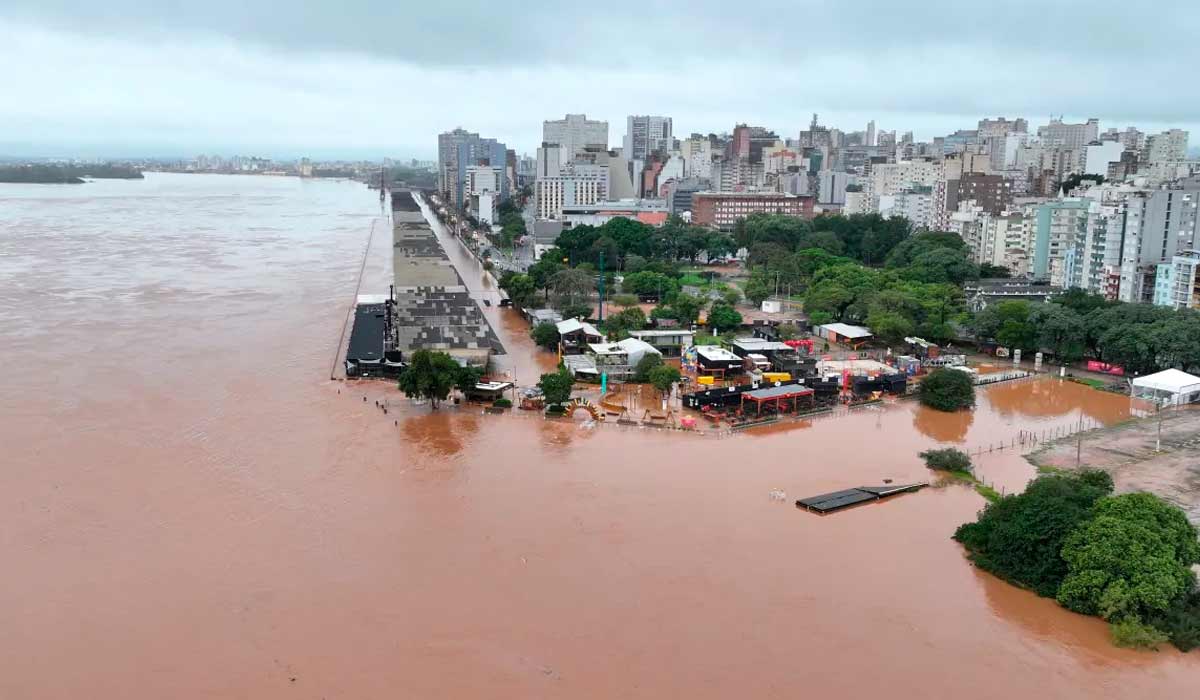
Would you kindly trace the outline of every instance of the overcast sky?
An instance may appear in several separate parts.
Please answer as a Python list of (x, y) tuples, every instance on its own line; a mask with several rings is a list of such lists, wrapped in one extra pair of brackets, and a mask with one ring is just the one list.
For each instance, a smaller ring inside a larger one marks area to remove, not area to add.
[(1098, 116), (1102, 127), (1134, 125), (1155, 130), (1177, 125), (1200, 134), (1200, 92), (1195, 83), (1195, 66), (1200, 65), (1200, 2), (1193, 0), (1012, 1), (976, 7), (972, 1), (709, 0), (571, 3), (527, 0), (505, 3), (464, 0), (412, 3), (401, 0), (340, 0), (326, 8), (295, 0), (3, 0), (0, 17), (0, 155), (179, 155), (206, 152), (275, 155), (434, 157), (437, 133), (459, 125), (505, 141), (519, 152), (531, 152), (540, 140), (541, 120), (577, 111), (610, 121), (610, 144), (619, 145), (628, 113), (672, 115), (676, 134), (730, 130), (737, 121), (766, 126), (792, 137), (819, 111), (823, 124), (855, 131), (873, 117), (880, 129), (912, 130), (922, 139), (973, 126), (982, 115), (1026, 116), (1034, 127), (1055, 113), (1074, 119)]

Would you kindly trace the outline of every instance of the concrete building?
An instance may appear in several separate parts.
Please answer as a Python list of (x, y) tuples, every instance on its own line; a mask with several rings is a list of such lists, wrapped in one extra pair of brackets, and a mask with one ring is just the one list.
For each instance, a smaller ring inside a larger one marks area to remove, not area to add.
[(842, 213), (848, 216), (855, 214), (863, 214), (870, 213), (873, 209), (871, 197), (865, 191), (847, 189), (845, 193), (845, 202), (843, 206)]
[(926, 230), (931, 228), (935, 220), (935, 206), (932, 188), (920, 188), (880, 196), (877, 205), (877, 212), (885, 218), (900, 217), (908, 218), (915, 230)]
[(438, 135), (438, 159), (437, 163), (438, 175), (438, 191), (449, 197), (456, 184), (459, 170), (458, 165), (459, 146), (480, 138), (479, 134), (466, 131), (460, 127)]
[(1146, 154), (1144, 159), (1147, 163), (1170, 162), (1182, 161), (1186, 159), (1187, 153), (1189, 132), (1178, 129), (1171, 129), (1159, 134), (1149, 136), (1146, 140), (1145, 148)]
[(818, 189), (818, 203), (827, 204), (844, 205), (846, 201), (846, 189), (851, 181), (849, 173), (827, 170), (823, 170), (818, 175), (819, 184)]
[(876, 125), (874, 120), (868, 121), (865, 138), (865, 146), (876, 146)]
[(1088, 144), (1084, 149), (1083, 168), (1082, 172), (1086, 175), (1098, 175), (1106, 178), (1111, 163), (1120, 161), (1125, 147), (1118, 141), (1100, 141)]
[(1020, 211), (1009, 211), (998, 215), (982, 214), (980, 233), (982, 243), (979, 262), (1003, 267), (1009, 270), (1013, 277), (1022, 278), (1029, 274), (1031, 261), (1031, 235), (1032, 227), (1028, 218)]
[(894, 194), (916, 186), (932, 187), (943, 175), (943, 167), (941, 161), (931, 160), (919, 160), (872, 164), (866, 183), (865, 191), (874, 200), (883, 194)]
[(1064, 123), (1061, 119), (1051, 119), (1047, 125), (1038, 128), (1038, 136), (1048, 145), (1052, 145), (1075, 149), (1080, 149), (1092, 142), (1099, 140), (1099, 119), (1092, 118), (1083, 123), (1075, 124)]
[(637, 180), (653, 153), (668, 154), (674, 150), (674, 142), (672, 121), (671, 117), (653, 116), (636, 116), (632, 115), (627, 117), (627, 126), (624, 138), (622, 155), (630, 163), (632, 179)]
[(575, 154), (588, 148), (608, 149), (608, 122), (588, 119), (585, 114), (567, 114), (564, 119), (543, 121), (543, 145), (557, 145), (561, 151), (560, 163), (564, 165), (574, 159)]
[(813, 218), (814, 197), (808, 196), (797, 196), (773, 192), (742, 192), (734, 193), (704, 192), (693, 194), (692, 223), (699, 225), (712, 226), (725, 231), (732, 230), (739, 221), (754, 213), (770, 213), (809, 219)]
[(451, 201), (456, 207), (466, 208), (466, 199), (464, 191), (468, 168), (476, 166), (487, 166), (495, 169), (499, 172), (498, 191), (502, 199), (509, 197), (508, 181), (504, 174), (507, 163), (508, 150), (505, 144), (489, 137), (468, 140), (458, 145), (457, 168), (457, 179), (451, 191)]
[(709, 178), (711, 175), (714, 152), (713, 144), (709, 137), (698, 134), (693, 134), (681, 143), (680, 150), (685, 162), (685, 177)]
[(1002, 137), (1012, 134), (1025, 134), (1028, 130), (1028, 122), (1023, 118), (1017, 118), (1013, 120), (1009, 120), (1004, 117), (998, 117), (994, 119), (987, 118), (979, 120), (977, 127), (978, 138), (985, 139)]
[(571, 163), (561, 169), (558, 175), (539, 178), (535, 183), (536, 211), (539, 219), (561, 219), (563, 206), (591, 205), (609, 198), (609, 167), (605, 166)]
[(669, 215), (669, 209), (666, 200), (656, 199), (628, 199), (616, 201), (601, 201), (591, 204), (564, 205), (561, 210), (561, 219), (565, 229), (580, 225), (600, 226), (615, 218), (626, 218), (657, 227), (665, 223)]
[(1038, 207), (1036, 235), (1034, 246), (1032, 272), (1034, 280), (1048, 280), (1053, 287), (1066, 287), (1070, 278), (1067, 267), (1068, 257), (1073, 255), (1079, 240), (1085, 236), (1089, 201), (1072, 198), (1047, 203)]
[(1177, 309), (1189, 308), (1200, 309), (1200, 251), (1186, 251), (1173, 257), (1170, 262), (1161, 263), (1157, 267), (1153, 304), (1161, 306), (1166, 306)]
[(958, 179), (948, 181), (945, 206), (948, 211), (956, 211), (960, 202), (974, 201), (984, 211), (997, 216), (1010, 208), (1014, 198), (1012, 182), (1001, 175), (983, 174), (970, 172), (964, 174)]

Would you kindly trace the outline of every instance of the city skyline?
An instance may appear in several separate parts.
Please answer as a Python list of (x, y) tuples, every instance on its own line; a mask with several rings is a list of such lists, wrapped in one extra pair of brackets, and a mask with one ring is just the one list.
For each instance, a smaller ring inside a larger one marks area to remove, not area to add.
[[(686, 12), (620, 3), (589, 11), (532, 3), (498, 13), (484, 6), (449, 17), (437, 9), (357, 1), (335, 12), (315, 9), (298, 18), (285, 3), (238, 4), (221, 0), (201, 6), (161, 8), (119, 1), (97, 6), (64, 0), (37, 3), (17, 0), (0, 12), (0, 54), (9, 65), (30, 65), (0, 78), (0, 154), (16, 156), (164, 156), (252, 150), (274, 157), (434, 157), (428, 137), (454, 125), (489, 134), (523, 154), (535, 151), (543, 118), (577, 112), (611, 123), (610, 147), (619, 146), (628, 115), (670, 115), (676, 136), (725, 131), (738, 122), (764, 125), (785, 136), (799, 131), (817, 111), (825, 124), (845, 130), (913, 130), (919, 140), (969, 127), (985, 115), (1023, 116), (1036, 126), (1054, 115), (1155, 131), (1176, 127), (1197, 132), (1200, 97), (1171, 87), (1165, 66), (1185, 65), (1200, 56), (1184, 30), (1200, 19), (1200, 8), (1171, 1), (1139, 9), (1163, 21), (1117, 23), (1107, 9), (1128, 12), (1124, 3), (1098, 2), (1087, 9), (1017, 2), (1007, 12), (965, 32), (961, 4), (933, 3), (911, 8), (861, 2), (851, 14), (828, 3), (760, 3), (742, 10), (752, 17), (777, 17), (740, 41), (720, 32), (726, 10), (701, 1)], [(605, 50), (620, 19), (634, 17), (647, 27), (687, 26), (689, 31), (655, 33), (653, 41), (625, 42), (620, 52)], [(1075, 27), (1070, 47), (1060, 40), (1063, 25)]]

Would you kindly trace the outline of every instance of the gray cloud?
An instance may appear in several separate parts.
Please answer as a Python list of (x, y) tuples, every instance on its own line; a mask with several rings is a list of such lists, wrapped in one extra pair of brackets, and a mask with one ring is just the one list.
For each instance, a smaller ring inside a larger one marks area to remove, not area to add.
[(951, 0), (926, 0), (922, 2), (809, 0), (692, 0), (684, 2), (612, 0), (602, 3), (525, 0), (508, 3), (468, 0), (443, 3), (388, 0), (344, 0), (329, 4), (274, 0), (147, 1), (143, 0), (8, 0), (5, 15), (74, 32), (121, 36), (171, 38), (195, 34), (222, 37), (289, 51), (327, 50), (353, 52), (428, 65), (625, 65), (652, 58), (681, 61), (698, 56), (722, 56), (766, 62), (784, 62), (821, 53), (889, 53), (942, 47), (947, 68), (961, 55), (975, 50), (1008, 52), (1015, 58), (1033, 55), (1070, 57), (1081, 70), (1126, 62), (1152, 67), (1165, 58), (1180, 66), (1199, 54), (1193, 33), (1200, 24), (1200, 5), (1190, 0), (1159, 0), (1141, 4), (1122, 0), (1095, 0), (1083, 4), (1061, 0), (1017, 0), (991, 5)]
[(333, 8), (272, 0), (183, 2), (8, 0), (0, 11), (0, 65), (23, 67), (0, 72), (0, 134), (19, 145), (144, 144), (190, 150), (257, 146), (279, 150), (328, 148), (430, 156), (436, 133), (459, 124), (505, 140), (519, 150), (530, 151), (540, 138), (540, 120), (580, 110), (610, 121), (612, 143), (619, 143), (626, 113), (658, 113), (674, 115), (678, 132), (729, 130), (737, 120), (764, 125), (791, 136), (817, 111), (826, 123), (854, 130), (873, 118), (885, 129), (915, 130), (923, 138), (970, 126), (982, 115), (1026, 116), (1036, 124), (1052, 113), (1078, 119), (1095, 116), (1106, 126), (1190, 127), (1200, 112), (1200, 93), (1179, 81), (1200, 59), (1200, 44), (1193, 39), (1200, 3), (1164, 1), (1150, 7), (1100, 0), (1087, 4), (1018, 0), (984, 8), (960, 2), (714, 2), (615, 2), (578, 7), (567, 2), (486, 3), (474, 0), (443, 4), (346, 0)]

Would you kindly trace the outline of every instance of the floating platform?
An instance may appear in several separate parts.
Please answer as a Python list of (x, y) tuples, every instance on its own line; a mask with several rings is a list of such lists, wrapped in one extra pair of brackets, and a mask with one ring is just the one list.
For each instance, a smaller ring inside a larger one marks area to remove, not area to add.
[(796, 501), (796, 506), (811, 511), (824, 514), (867, 502), (881, 500), (898, 494), (916, 491), (929, 485), (928, 482), (904, 485), (863, 486), (819, 495), (802, 499)]

